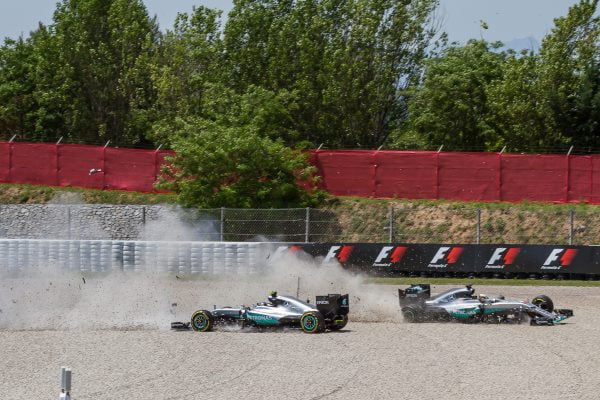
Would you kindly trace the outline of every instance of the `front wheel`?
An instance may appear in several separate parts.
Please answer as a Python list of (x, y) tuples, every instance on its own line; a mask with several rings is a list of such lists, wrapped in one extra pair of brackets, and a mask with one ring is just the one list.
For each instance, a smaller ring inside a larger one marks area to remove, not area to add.
[(300, 325), (302, 330), (306, 333), (319, 333), (325, 331), (325, 322), (324, 318), (320, 312), (316, 311), (308, 311), (303, 314), (300, 320)]
[(553, 302), (548, 296), (544, 295), (538, 295), (532, 300), (532, 304), (533, 304), (545, 310), (545, 311), (552, 312), (554, 311), (554, 307)]
[(194, 331), (201, 332), (206, 332), (212, 330), (214, 322), (213, 316), (210, 311), (204, 310), (198, 310), (192, 315), (191, 322), (191, 326)]
[(348, 316), (346, 315), (339, 315), (334, 318), (333, 322), (329, 327), (330, 330), (340, 330), (344, 328), (347, 324), (348, 320)]

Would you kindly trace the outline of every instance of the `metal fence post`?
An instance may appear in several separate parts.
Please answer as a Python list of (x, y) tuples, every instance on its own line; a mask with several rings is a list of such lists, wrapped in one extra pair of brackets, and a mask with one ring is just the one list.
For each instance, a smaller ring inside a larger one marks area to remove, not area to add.
[(310, 207), (306, 207), (305, 216), (305, 243), (309, 243), (310, 229)]
[(574, 237), (574, 211), (572, 208), (570, 211), (570, 221), (569, 240), (569, 245), (573, 245)]
[(394, 241), (394, 207), (392, 206), (390, 207), (389, 218), (389, 243), (393, 243)]
[(220, 212), (220, 236), (219, 240), (222, 241), (224, 241), (224, 231), (225, 215), (224, 217), (225, 212), (225, 208), (223, 207), (221, 207)]
[(476, 244), (480, 244), (481, 238), (481, 209), (477, 209), (476, 218)]

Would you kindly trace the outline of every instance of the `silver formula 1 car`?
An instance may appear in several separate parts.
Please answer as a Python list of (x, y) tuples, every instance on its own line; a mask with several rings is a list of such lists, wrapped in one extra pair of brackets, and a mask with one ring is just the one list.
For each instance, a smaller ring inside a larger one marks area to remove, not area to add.
[(284, 327), (299, 328), (308, 333), (318, 333), (327, 330), (339, 330), (344, 328), (348, 322), (349, 300), (349, 295), (332, 294), (316, 297), (316, 306), (303, 301), (291, 296), (279, 296), (275, 291), (268, 298), (268, 302), (260, 302), (251, 307), (242, 306), (238, 308), (224, 307), (211, 310), (199, 310), (193, 313), (190, 322), (171, 322), (171, 329), (184, 330), (192, 329), (199, 332), (207, 332), (220, 325), (236, 325), (242, 327), (248, 326), (261, 327)]
[(452, 289), (436, 295), (431, 296), (429, 284), (417, 284), (403, 290), (399, 288), (399, 299), (402, 315), (406, 322), (443, 321), (456, 320), (470, 322), (520, 323), (528, 319), (532, 325), (555, 325), (567, 318), (573, 316), (573, 309), (555, 309), (552, 301), (548, 296), (540, 295), (533, 298), (531, 302), (507, 299), (502, 296), (495, 298), (490, 298), (484, 295), (475, 295), (474, 290), (469, 284), (465, 287)]

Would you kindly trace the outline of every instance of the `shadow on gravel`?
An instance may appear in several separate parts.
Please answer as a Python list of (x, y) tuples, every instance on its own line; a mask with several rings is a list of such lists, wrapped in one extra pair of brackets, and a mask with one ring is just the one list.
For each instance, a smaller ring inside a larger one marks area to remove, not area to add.
[[(214, 329), (208, 332), (196, 332), (190, 329), (186, 330), (178, 329), (172, 329), (171, 332), (184, 332), (196, 334), (206, 334), (223, 332), (250, 333), (292, 333), (305, 334), (301, 329), (287, 328), (289, 329), (273, 328), (258, 328), (254, 327), (234, 328), (215, 327)], [(321, 334), (335, 334), (352, 333), (354, 330), (346, 329), (335, 331), (327, 331)]]

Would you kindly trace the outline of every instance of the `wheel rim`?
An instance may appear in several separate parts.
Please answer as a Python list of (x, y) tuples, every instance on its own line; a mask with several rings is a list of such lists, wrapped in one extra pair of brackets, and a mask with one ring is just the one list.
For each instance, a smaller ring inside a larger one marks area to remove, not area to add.
[(204, 314), (199, 314), (194, 317), (194, 325), (198, 330), (202, 330), (205, 329), (208, 323), (208, 320)]
[(316, 329), (317, 323), (317, 321), (315, 317), (311, 315), (309, 315), (304, 317), (303, 322), (303, 328), (308, 331), (312, 331)]

